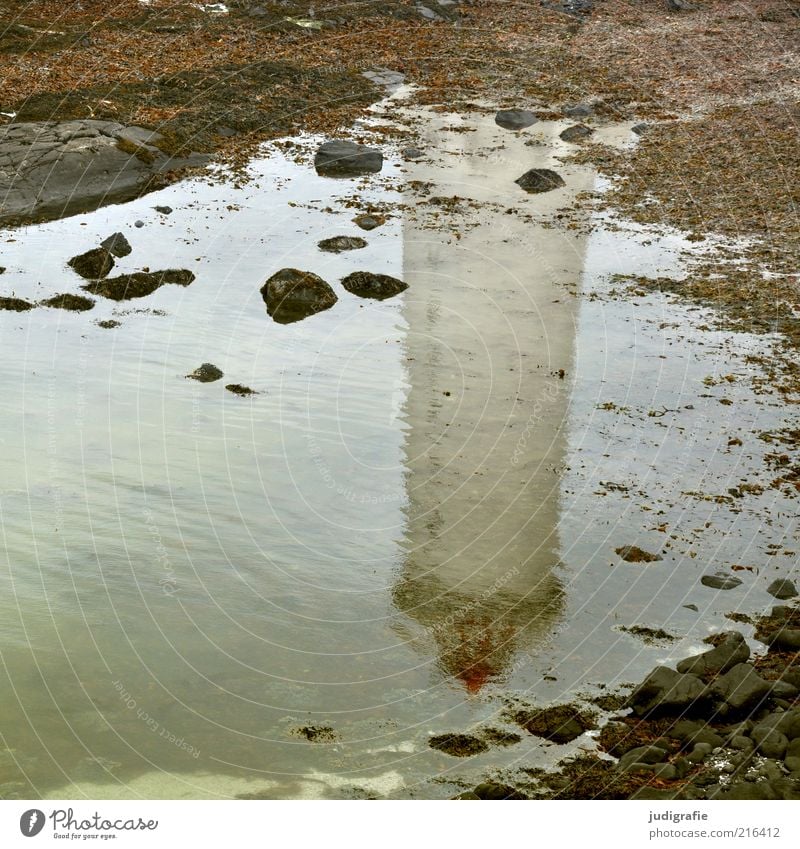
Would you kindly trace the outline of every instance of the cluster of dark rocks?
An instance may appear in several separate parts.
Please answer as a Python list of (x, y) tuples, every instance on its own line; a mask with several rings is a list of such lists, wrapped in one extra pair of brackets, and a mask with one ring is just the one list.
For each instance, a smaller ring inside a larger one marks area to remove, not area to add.
[[(185, 376), (187, 379), (191, 379), (201, 383), (211, 383), (219, 381), (224, 375), (223, 371), (218, 367), (211, 363), (204, 363), (193, 371)], [(259, 394), (260, 393), (242, 384), (234, 383), (230, 383), (225, 385), (226, 390), (238, 396), (243, 397)]]
[[(565, 182), (559, 174), (551, 169), (543, 168), (531, 168), (515, 181), (527, 193), (541, 193), (550, 191), (564, 186)], [(529, 110), (517, 108), (499, 110), (495, 116), (495, 123), (504, 129), (517, 132), (526, 129), (538, 121), (536, 114)], [(581, 123), (565, 128), (559, 135), (562, 140), (571, 143), (576, 143), (587, 140), (595, 131)], [(575, 118), (585, 118), (594, 114), (593, 107), (587, 103), (564, 107), (564, 116)]]
[[(642, 718), (635, 734), (631, 719), (613, 721), (604, 729), (604, 738), (612, 742), (608, 751), (619, 758), (616, 770), (676, 784), (668, 789), (645, 786), (634, 795), (638, 798), (800, 799), (800, 608), (782, 605), (773, 607), (769, 615), (761, 619), (755, 636), (770, 646), (769, 653), (755, 665), (743, 635), (735, 631), (720, 635), (714, 648), (683, 660), (674, 669), (658, 666), (632, 691), (627, 703), (634, 717)], [(654, 737), (642, 744), (642, 733), (649, 725)]]
[[(332, 307), (338, 300), (336, 293), (326, 281), (314, 273), (293, 268), (284, 268), (272, 275), (260, 290), (268, 313), (276, 322), (284, 324), (295, 322)], [(359, 271), (348, 275), (340, 281), (346, 290), (361, 297), (382, 300), (392, 297), (408, 288), (406, 283), (388, 275)]]
[(117, 232), (105, 239), (100, 246), (70, 259), (68, 265), (79, 275), (90, 282), (81, 286), (86, 292), (117, 301), (128, 300), (147, 296), (166, 284), (189, 286), (195, 279), (194, 273), (185, 269), (169, 269), (152, 272), (144, 271), (119, 275), (112, 278), (107, 277), (115, 266), (115, 258), (125, 257), (132, 252), (131, 246), (124, 234)]
[[(520, 779), (509, 784), (489, 780), (452, 798), (460, 799), (589, 798), (688, 799), (800, 799), (800, 606), (779, 605), (755, 621), (755, 638), (770, 647), (766, 654), (753, 658), (745, 637), (737, 630), (715, 635), (710, 649), (679, 661), (674, 668), (658, 666), (626, 697), (612, 695), (617, 713), (596, 732), (600, 753), (577, 753), (560, 762), (558, 771), (524, 769)], [(572, 704), (539, 708), (511, 703), (500, 718), (557, 745), (571, 742), (599, 725), (597, 715)], [(485, 730), (470, 734), (438, 735), (428, 745), (451, 756), (468, 757), (484, 752), (495, 741), (487, 739)], [(773, 594), (798, 595), (793, 582), (782, 578), (769, 586)], [(520, 739), (513, 734), (503, 745), (511, 745)]]

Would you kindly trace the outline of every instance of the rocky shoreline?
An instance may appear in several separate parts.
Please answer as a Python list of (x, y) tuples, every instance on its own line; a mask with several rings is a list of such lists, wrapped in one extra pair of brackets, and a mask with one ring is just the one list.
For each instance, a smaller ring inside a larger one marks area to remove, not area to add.
[[(766, 800), (795, 800), (800, 798), (800, 607), (796, 604), (774, 606), (768, 614), (755, 620), (755, 638), (768, 646), (768, 653), (753, 657), (744, 635), (737, 631), (719, 633), (708, 639), (713, 648), (680, 661), (675, 669), (659, 665), (629, 694), (610, 695), (597, 701), (607, 706), (617, 698), (623, 710), (606, 714), (601, 722), (590, 706), (566, 705), (510, 711), (507, 717), (528, 732), (558, 744), (574, 741), (588, 730), (596, 730), (597, 748), (562, 760), (554, 771), (520, 768), (517, 780), (506, 783), (490, 778), (452, 798), (463, 800), (531, 799)], [(462, 734), (432, 738), (429, 745), (454, 756), (465, 757), (484, 750), (470, 742), (474, 737)]]

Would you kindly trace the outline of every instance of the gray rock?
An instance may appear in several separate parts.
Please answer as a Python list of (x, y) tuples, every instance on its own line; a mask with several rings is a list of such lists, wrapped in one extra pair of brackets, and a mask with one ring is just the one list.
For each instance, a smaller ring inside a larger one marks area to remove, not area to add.
[(184, 160), (171, 159), (154, 145), (161, 138), (157, 133), (138, 127), (127, 127), (116, 122), (88, 120), (13, 123), (0, 127), (0, 194), (3, 198), (0, 224), (48, 220), (96, 209), (104, 205), (134, 198), (140, 194), (154, 174), (192, 164), (203, 164), (209, 157), (193, 156)]
[(476, 786), (473, 792), (480, 800), (520, 800), (527, 799), (527, 797), (512, 787), (493, 781), (487, 781)]
[(707, 724), (702, 720), (682, 719), (669, 729), (668, 736), (672, 739), (684, 742), (688, 741), (694, 736), (707, 728)]
[(685, 739), (685, 743), (690, 746), (696, 745), (698, 743), (704, 743), (711, 746), (712, 750), (723, 745), (724, 741), (723, 737), (716, 733), (711, 729), (707, 727), (698, 731)]
[(517, 131), (524, 129), (536, 123), (538, 119), (534, 113), (528, 110), (520, 109), (506, 109), (496, 112), (495, 121), (497, 125), (505, 129)]
[(313, 273), (291, 268), (284, 268), (269, 278), (260, 290), (267, 307), (268, 314), (278, 323), (291, 323), (328, 309), (336, 303), (338, 299), (330, 285)]
[(94, 280), (105, 278), (114, 267), (114, 260), (110, 252), (103, 247), (99, 247), (73, 257), (69, 260), (68, 265), (78, 274), (85, 279)]
[(690, 761), (688, 761), (686, 757), (680, 756), (673, 761), (673, 766), (675, 767), (677, 775), (675, 776), (679, 779), (685, 778), (692, 769), (692, 765)]
[(743, 800), (775, 800), (780, 798), (779, 794), (774, 790), (769, 782), (735, 782), (725, 785), (716, 785), (708, 788), (707, 798), (712, 799)]
[(354, 272), (343, 278), (341, 282), (344, 288), (351, 293), (366, 298), (383, 300), (394, 296), (407, 289), (408, 285), (402, 281), (388, 275), (365, 272)]
[(138, 220), (134, 222), (134, 226), (137, 228), (143, 228), (145, 225), (143, 221), (142, 220)]
[(360, 228), (366, 231), (370, 231), (380, 226), (385, 223), (385, 217), (366, 213), (356, 216), (353, 220)]
[(101, 242), (101, 247), (104, 248), (115, 257), (120, 258), (127, 256), (132, 252), (132, 248), (124, 234), (120, 232), (116, 232)]
[[(800, 771), (800, 748), (795, 753), (788, 750), (784, 757), (785, 768), (791, 772), (796, 772)], [(800, 742), (800, 740), (790, 741), (793, 743)]]
[(800, 689), (787, 681), (779, 680), (772, 683), (772, 697), (792, 700), (800, 694)]
[(170, 215), (173, 211), (172, 207), (165, 205), (158, 205), (153, 208), (161, 214), (166, 215)]
[(799, 594), (795, 585), (791, 580), (785, 579), (777, 579), (768, 586), (767, 591), (769, 594), (778, 599), (783, 600), (794, 598)]
[(763, 727), (771, 727), (778, 731), (792, 741), (800, 737), (800, 708), (793, 708), (783, 711), (770, 713), (766, 716), (761, 718), (757, 725)]
[(697, 605), (692, 603), (687, 604), (683, 605), (683, 607), (692, 611), (696, 612), (700, 611)]
[(762, 679), (750, 665), (743, 663), (735, 666), (717, 679), (712, 685), (712, 692), (720, 698), (731, 710), (738, 711), (753, 708), (764, 700), (770, 691), (770, 684)]
[(564, 186), (566, 182), (555, 172), (550, 169), (540, 168), (532, 168), (515, 181), (524, 190), (529, 193), (543, 193)]
[(759, 724), (753, 728), (750, 735), (755, 744), (759, 753), (769, 758), (782, 759), (787, 749), (789, 742), (786, 736), (779, 731), (769, 725), (763, 725)]
[(642, 762), (632, 762), (624, 765), (620, 764), (618, 768), (620, 772), (631, 774), (653, 774), (655, 766), (653, 764), (649, 764)]
[(655, 778), (663, 780), (673, 780), (678, 777), (678, 771), (673, 764), (665, 763), (654, 764), (652, 768), (652, 773)]
[(632, 693), (627, 703), (637, 715), (680, 713), (697, 708), (706, 698), (706, 687), (698, 676), (681, 674), (666, 667), (656, 667)]
[(705, 760), (706, 757), (712, 753), (713, 748), (710, 744), (701, 742), (696, 744), (686, 758), (690, 763), (695, 764), (700, 763)]
[(793, 777), (782, 777), (770, 781), (770, 786), (777, 794), (779, 799), (786, 800), (796, 800), (800, 799), (800, 780)]
[(728, 590), (736, 588), (742, 584), (742, 580), (734, 576), (727, 575), (722, 573), (718, 573), (713, 575), (705, 575), (701, 577), (701, 584), (708, 587), (721, 590)]
[(750, 650), (743, 636), (737, 632), (729, 632), (719, 645), (701, 654), (680, 661), (676, 667), (679, 672), (693, 674), (701, 676), (703, 675), (724, 672), (736, 665), (747, 661), (750, 656)]
[(582, 141), (591, 136), (595, 132), (592, 129), (581, 124), (579, 124), (567, 128), (561, 132), (559, 137), (564, 141), (571, 143)]
[(339, 253), (345, 251), (363, 248), (367, 246), (367, 241), (360, 237), (338, 236), (322, 240), (318, 243), (318, 247), (322, 250), (328, 252)]
[(206, 383), (217, 381), (224, 376), (222, 370), (210, 363), (203, 363), (202, 365), (186, 376), (186, 378), (195, 380), (199, 382)]
[(781, 628), (772, 633), (769, 640), (769, 645), (778, 649), (795, 652), (800, 651), (800, 629)]
[(662, 748), (657, 746), (650, 745), (633, 748), (619, 759), (618, 768), (622, 771), (626, 771), (628, 766), (635, 763), (648, 764), (654, 764), (664, 761), (667, 756), (667, 752)]
[(421, 158), (425, 155), (423, 151), (413, 147), (409, 147), (402, 150), (402, 155), (404, 159), (413, 161)]
[(644, 123), (635, 124), (631, 129), (632, 132), (638, 135), (644, 135), (649, 132), (652, 128), (650, 124)]
[(575, 105), (566, 106), (563, 110), (564, 115), (574, 118), (585, 118), (594, 115), (594, 108), (588, 103), (573, 104)]
[(342, 177), (352, 177), (381, 172), (383, 163), (383, 157), (380, 150), (357, 144), (351, 141), (343, 140), (333, 140), (323, 143), (320, 147), (315, 157), (314, 164), (318, 174), (323, 176)]

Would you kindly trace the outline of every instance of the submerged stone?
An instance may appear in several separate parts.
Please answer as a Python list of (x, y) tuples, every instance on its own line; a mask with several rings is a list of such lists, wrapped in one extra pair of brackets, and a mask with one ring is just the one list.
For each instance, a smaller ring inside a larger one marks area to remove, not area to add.
[(523, 709), (516, 711), (512, 714), (513, 720), (531, 734), (562, 744), (572, 741), (588, 730), (596, 727), (594, 716), (567, 704), (553, 706), (541, 709)]
[(454, 757), (470, 757), (486, 751), (490, 748), (485, 742), (476, 736), (462, 733), (460, 734), (445, 734), (432, 736), (428, 741), (430, 747)]
[(321, 240), (317, 246), (322, 250), (327, 252), (338, 253), (345, 251), (359, 249), (363, 248), (367, 246), (367, 241), (361, 237), (341, 236)]
[(370, 231), (380, 226), (385, 223), (385, 217), (368, 213), (357, 215), (352, 221), (363, 230)]
[(581, 124), (579, 124), (567, 128), (561, 132), (559, 137), (564, 141), (571, 143), (573, 143), (584, 140), (589, 137), (594, 133), (594, 130)]
[(387, 275), (364, 272), (355, 272), (342, 279), (342, 284), (346, 290), (360, 297), (382, 300), (392, 297), (407, 289), (409, 285), (398, 279)]
[(663, 558), (658, 554), (653, 554), (642, 549), (637, 546), (623, 546), (615, 549), (615, 553), (621, 557), (624, 561), (634, 563), (645, 563), (661, 561)]
[(147, 296), (162, 286), (168, 284), (184, 286), (190, 285), (195, 279), (193, 272), (183, 269), (170, 269), (156, 272), (137, 272), (87, 284), (82, 287), (85, 291), (113, 300), (119, 301), (139, 298)]
[(564, 180), (554, 171), (550, 169), (540, 168), (532, 168), (515, 181), (524, 190), (529, 193), (541, 193), (553, 190), (566, 185)]
[(328, 309), (336, 303), (338, 298), (328, 283), (314, 273), (292, 268), (284, 268), (271, 276), (260, 290), (267, 307), (268, 314), (278, 323), (291, 323)]
[(217, 381), (224, 376), (222, 370), (210, 363), (204, 363), (192, 372), (186, 375), (186, 378), (195, 380), (199, 382), (206, 383)]
[(246, 386), (239, 384), (227, 384), (225, 387), (227, 391), (242, 397), (257, 394), (259, 394), (255, 391)]
[(333, 140), (323, 143), (320, 147), (315, 157), (314, 163), (317, 173), (323, 176), (344, 177), (351, 177), (380, 172), (382, 168), (383, 158), (381, 151), (346, 140)]

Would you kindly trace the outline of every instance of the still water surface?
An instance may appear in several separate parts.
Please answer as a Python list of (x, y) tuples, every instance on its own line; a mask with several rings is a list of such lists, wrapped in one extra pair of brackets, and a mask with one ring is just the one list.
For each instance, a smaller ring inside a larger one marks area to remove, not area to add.
[[(738, 516), (705, 553), (672, 552), (660, 570), (610, 568), (615, 545), (642, 542), (656, 522), (612, 489), (597, 495), (598, 480), (633, 483), (646, 463), (670, 522), (685, 519), (686, 476), (734, 477), (742, 467), (719, 450), (720, 414), (697, 409), (693, 425), (658, 428), (645, 409), (686, 406), (709, 370), (767, 344), (742, 335), (702, 333), (686, 309), (650, 295), (638, 305), (577, 297), (603, 288), (612, 272), (664, 273), (678, 264), (679, 239), (550, 226), (558, 210), (596, 182), (589, 168), (561, 164), (560, 124), (544, 122), (519, 135), (503, 132), (486, 115), (406, 114), (389, 102), (390, 118), (414, 118), (426, 157), (407, 164), (391, 149), (381, 177), (364, 181), (320, 179), (308, 164), (316, 139), (299, 139), (304, 155), (273, 148), (251, 165), (252, 182), (186, 182), (132, 203), (14, 232), (3, 245), (3, 292), (34, 300), (79, 288), (65, 261), (121, 229), (135, 248), (116, 270), (190, 268), (198, 277), (188, 288), (166, 286), (146, 299), (117, 304), (100, 299), (92, 312), (0, 313), (2, 440), (0, 586), (0, 796), (14, 798), (225, 797), (250, 793), (271, 797), (393, 795), (450, 796), (457, 783), (492, 768), (550, 763), (566, 751), (530, 737), (465, 762), (428, 749), (430, 733), (501, 725), (502, 698), (510, 691), (538, 703), (567, 699), (594, 685), (632, 680), (656, 662), (686, 653), (727, 607), (704, 598), (704, 624), (682, 606), (707, 561), (758, 537), (758, 511)], [(288, 326), (269, 320), (259, 290), (268, 276), (286, 265), (314, 271), (333, 284), (340, 301), (328, 311)], [(386, 302), (360, 300), (336, 282), (355, 269), (392, 274), (410, 283), (407, 292)], [(526, 196), (512, 181), (531, 166), (558, 167), (568, 185), (546, 196)], [(671, 647), (646, 647), (614, 629), (644, 619), (675, 630), (682, 640)], [(775, 416), (742, 388), (735, 428), (765, 428)], [(337, 256), (317, 250), (317, 240), (335, 235), (365, 235), (369, 247)], [(350, 219), (372, 203), (389, 214), (383, 227), (362, 234)], [(204, 361), (218, 365), (226, 377), (208, 385), (183, 378)], [(644, 412), (641, 421), (597, 412), (609, 398)], [(226, 382), (246, 384), (259, 394), (242, 399), (224, 390)], [(311, 742), (298, 728), (330, 728)], [(627, 137), (627, 128), (609, 128), (608, 140)], [(94, 322), (110, 317), (121, 326), (104, 330)], [(666, 310), (681, 331), (663, 327)], [(455, 209), (435, 199), (458, 196)]]

